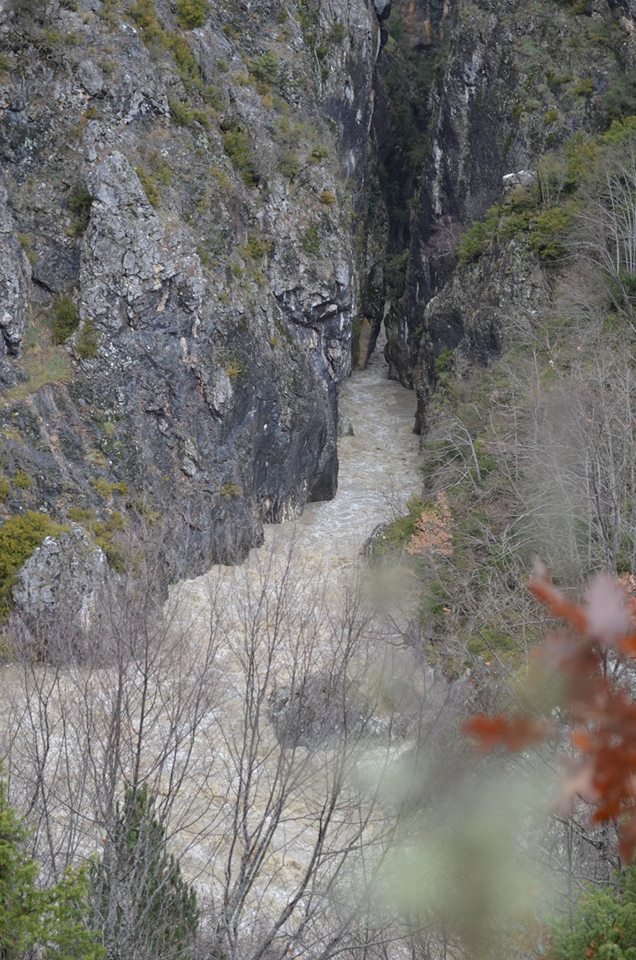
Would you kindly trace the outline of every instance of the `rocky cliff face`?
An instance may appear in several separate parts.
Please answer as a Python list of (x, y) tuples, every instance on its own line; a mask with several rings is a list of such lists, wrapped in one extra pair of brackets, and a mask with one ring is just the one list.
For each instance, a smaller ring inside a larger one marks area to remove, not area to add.
[(167, 0), (12, 0), (0, 4), (0, 375), (4, 387), (0, 409), (5, 516), (35, 506), (63, 519), (70, 515), (90, 530), (102, 522), (126, 523), (139, 511), (160, 511), (190, 530), (177, 557), (179, 571), (195, 572), (214, 560), (239, 557), (260, 537), (261, 524), (295, 515), (307, 500), (333, 497), (337, 482), (337, 390), (351, 366), (351, 330), (360, 315), (368, 263), (364, 239), (374, 67), (379, 41), (376, 9), (364, 0), (292, 0), (288, 3), (174, 2)]
[(532, 174), (540, 156), (580, 131), (596, 131), (631, 99), (636, 29), (632, 0), (456, 0), (295, 0), (237, 4), (230, 0), (6, 0), (0, 6), (0, 345), (1, 511), (5, 517), (34, 507), (79, 523), (108, 550), (111, 534), (140, 515), (167, 514), (187, 533), (174, 551), (175, 574), (197, 572), (214, 560), (239, 558), (261, 535), (262, 523), (295, 515), (309, 499), (333, 497), (337, 482), (337, 391), (353, 360), (363, 365), (385, 320), (390, 374), (418, 390), (420, 429), (441, 362), (486, 362), (515, 326), (527, 324), (549, 291), (549, 277), (523, 246), (512, 243), (502, 256), (457, 266), (457, 240), (516, 180)]
[[(424, 423), (427, 397), (435, 384), (435, 361), (447, 351), (459, 348), (460, 354), (482, 362), (499, 349), (508, 329), (513, 329), (540, 303), (547, 283), (536, 263), (512, 249), (501, 260), (457, 270), (456, 245), (463, 231), (501, 197), (516, 174), (534, 171), (539, 158), (578, 132), (602, 130), (610, 116), (627, 106), (636, 50), (634, 12), (629, 3), (599, 0), (578, 3), (538, 0), (530, 4), (509, 0), (469, 0), (441, 5), (410, 0), (393, 9), (402, 19), (396, 39), (385, 44), (383, 55), (390, 67), (380, 65), (381, 80), (404, 52), (406, 36), (412, 61), (434, 66), (422, 147), (410, 198), (411, 213), (403, 233), (407, 243), (397, 295), (388, 298), (387, 357), (392, 374), (408, 385), (417, 385), (419, 401), (418, 426)], [(396, 115), (396, 105), (388, 96), (388, 110)], [(539, 290), (541, 296), (533, 308), (532, 299)]]

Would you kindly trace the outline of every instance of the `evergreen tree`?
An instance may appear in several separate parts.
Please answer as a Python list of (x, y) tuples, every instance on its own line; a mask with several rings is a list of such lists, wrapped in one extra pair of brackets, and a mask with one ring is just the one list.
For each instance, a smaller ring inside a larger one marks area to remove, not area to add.
[(143, 787), (136, 791), (128, 790), (118, 811), (112, 834), (105, 845), (102, 857), (94, 872), (95, 924), (101, 931), (109, 960), (188, 960), (192, 957), (199, 923), (199, 913), (195, 889), (182, 879), (180, 864), (168, 853), (165, 827), (156, 813), (153, 799)]
[(583, 960), (594, 957), (600, 960), (636, 960), (636, 867), (629, 867), (621, 879), (622, 888), (618, 893), (608, 888), (592, 890), (582, 898), (571, 925), (564, 923), (557, 927), (553, 935), (552, 947), (547, 954), (547, 960)]
[(69, 871), (61, 882), (50, 888), (37, 887), (38, 864), (26, 855), (26, 831), (16, 814), (8, 805), (4, 783), (0, 779), (0, 960), (23, 960), (34, 953), (46, 960), (103, 960), (103, 950), (97, 945), (95, 934), (90, 932), (87, 925), (88, 909), (88, 886), (85, 871)]

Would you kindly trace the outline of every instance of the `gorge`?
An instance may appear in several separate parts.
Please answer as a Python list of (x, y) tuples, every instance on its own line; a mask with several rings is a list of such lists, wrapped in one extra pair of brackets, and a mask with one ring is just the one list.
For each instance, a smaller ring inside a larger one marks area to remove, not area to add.
[[(102, 960), (192, 960), (193, 952), (133, 946), (112, 917), (121, 815), (148, 801), (191, 880), (200, 880), (207, 960), (492, 958), (509, 945), (483, 946), (494, 903), (471, 928), (436, 922), (427, 934), (385, 914), (387, 899), (350, 905), (399, 830), (386, 808), (419, 817), (473, 842), (447, 815), (478, 767), (456, 730), (466, 712), (527, 703), (520, 676), (550, 619), (523, 590), (537, 555), (571, 591), (600, 569), (632, 586), (636, 560), (636, 500), (633, 366), (636, 296), (636, 3), (618, 0), (0, 0), (0, 667), (7, 692), (1, 707), (0, 753), (10, 800), (32, 830), (30, 848), (50, 885), (102, 845)], [(586, 881), (605, 886), (622, 866), (612, 831), (564, 815), (532, 839), (571, 916)], [(402, 786), (386, 796), (366, 773), (396, 763)], [(510, 956), (534, 957), (540, 933)], [(431, 767), (435, 789), (418, 779)]]
[[(168, 2), (24, 2), (3, 4), (2, 137), (4, 252), (2, 292), (3, 377), (2, 432), (6, 515), (43, 509), (57, 522), (77, 522), (108, 551), (114, 528), (133, 522), (138, 508), (181, 513), (190, 527), (189, 556), (170, 556), (176, 575), (199, 573), (215, 560), (240, 556), (262, 536), (262, 523), (297, 515), (307, 501), (330, 498), (337, 487), (337, 391), (354, 358), (362, 366), (385, 319), (390, 374), (418, 391), (417, 427), (422, 428), (438, 365), (453, 353), (456, 368), (498, 353), (508, 331), (530, 322), (547, 289), (539, 265), (513, 243), (502, 266), (453, 271), (458, 234), (502, 195), (504, 178), (535, 167), (545, 149), (555, 149), (577, 130), (598, 130), (605, 122), (609, 92), (619, 98), (633, 58), (630, 6), (597, 1), (578, 13), (553, 0), (528, 5), (412, 3), (217, 4), (196, 27), (186, 28)], [(569, 75), (551, 79), (558, 49), (567, 49)], [(598, 55), (587, 80), (588, 33)]]

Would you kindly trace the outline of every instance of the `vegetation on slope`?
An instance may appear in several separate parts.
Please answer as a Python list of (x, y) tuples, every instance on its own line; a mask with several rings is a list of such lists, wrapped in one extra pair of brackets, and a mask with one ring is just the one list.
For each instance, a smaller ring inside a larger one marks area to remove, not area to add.
[[(424, 488), (422, 501), (412, 503), (407, 516), (389, 526), (385, 542), (403, 545), (422, 581), (421, 627), (426, 643), (454, 672), (475, 661), (505, 667), (524, 658), (541, 634), (542, 622), (521, 590), (536, 556), (542, 557), (563, 584), (574, 586), (600, 568), (616, 575), (630, 575), (636, 567), (636, 481), (632, 467), (636, 454), (633, 413), (636, 391), (632, 362), (636, 324), (636, 248), (629, 227), (636, 209), (636, 117), (626, 117), (598, 136), (577, 136), (541, 160), (534, 182), (518, 189), (466, 233), (459, 246), (460, 263), (467, 270), (465, 286), (474, 284), (482, 257), (485, 276), (511, 242), (550, 267), (551, 301), (526, 328), (506, 331), (505, 351), (485, 369), (456, 365), (452, 351), (442, 351), (436, 361), (437, 390), (427, 408), (429, 428), (423, 440)], [(412, 550), (418, 514), (432, 509), (442, 491), (448, 502), (452, 519), (453, 555), (433, 549)]]

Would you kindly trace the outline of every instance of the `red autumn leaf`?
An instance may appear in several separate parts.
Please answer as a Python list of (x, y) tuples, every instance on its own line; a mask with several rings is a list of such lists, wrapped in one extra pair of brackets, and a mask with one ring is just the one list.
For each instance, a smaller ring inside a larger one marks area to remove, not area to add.
[(530, 592), (552, 612), (557, 618), (562, 619), (569, 623), (581, 634), (587, 634), (587, 617), (585, 611), (579, 606), (568, 599), (546, 578), (531, 580), (528, 585)]
[(620, 840), (619, 847), (621, 855), (626, 862), (630, 862), (636, 850), (636, 812), (633, 812), (627, 822), (622, 826), (620, 834)]
[(631, 634), (622, 639), (621, 646), (622, 651), (631, 657), (636, 657), (636, 634)]
[[(530, 583), (530, 590), (554, 615), (566, 621), (571, 630), (547, 635), (532, 661), (534, 670), (545, 677), (557, 674), (562, 678), (561, 707), (568, 712), (574, 728), (571, 738), (574, 749), (586, 757), (563, 782), (564, 807), (570, 805), (576, 795), (582, 795), (596, 806), (593, 820), (598, 823), (612, 819), (618, 822), (621, 855), (628, 860), (636, 853), (636, 706), (631, 691), (616, 680), (621, 671), (607, 671), (608, 653), (613, 666), (620, 665), (621, 658), (636, 657), (636, 600), (627, 596), (625, 583), (616, 583), (603, 574), (594, 579), (587, 591), (585, 608), (571, 601), (555, 588), (547, 575), (541, 574)], [(475, 737), (483, 751), (503, 747), (509, 750), (519, 750), (546, 737), (548, 726), (527, 715), (489, 717), (480, 713), (464, 725), (464, 731)], [(630, 579), (630, 594), (636, 589), (636, 576)]]
[(502, 716), (489, 717), (483, 714), (478, 714), (466, 722), (463, 726), (463, 731), (477, 739), (481, 749), (486, 751), (501, 746), (511, 751), (520, 750), (545, 738), (547, 731), (546, 725), (524, 715), (518, 715), (509, 718)]
[(571, 737), (572, 744), (575, 748), (584, 752), (590, 752), (592, 748), (592, 740), (588, 732), (582, 729), (573, 730)]

